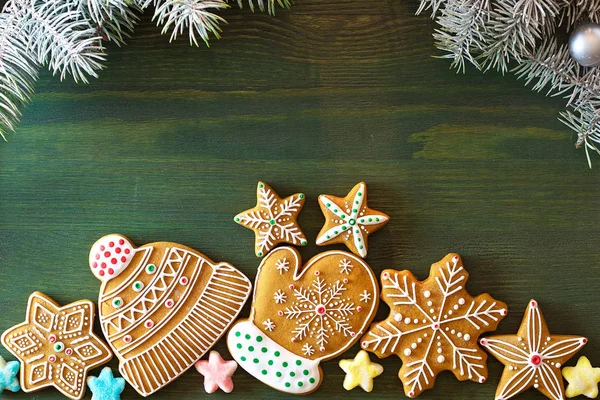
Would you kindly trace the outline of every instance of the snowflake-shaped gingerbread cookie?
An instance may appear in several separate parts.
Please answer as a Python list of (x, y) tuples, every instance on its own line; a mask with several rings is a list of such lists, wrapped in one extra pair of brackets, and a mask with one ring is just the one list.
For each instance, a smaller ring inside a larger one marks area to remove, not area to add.
[[(379, 291), (375, 276), (369, 266), (360, 258), (344, 251), (327, 251), (313, 258), (303, 267), (299, 253), (292, 247), (281, 247), (270, 253), (262, 262), (258, 270), (251, 314), (249, 320), (238, 321), (231, 329), (227, 339), (229, 349), (235, 360), (249, 373), (270, 386), (287, 393), (306, 394), (317, 389), (322, 379), (319, 363), (341, 354), (356, 342), (365, 331), (377, 310)], [(287, 261), (289, 269), (280, 268), (283, 259)]]
[(507, 313), (507, 306), (486, 293), (473, 298), (465, 288), (468, 277), (458, 254), (448, 254), (444, 259), (432, 265), (429, 278), (419, 282), (410, 271), (385, 270), (381, 275), (382, 287), (381, 297), (391, 308), (390, 314), (386, 320), (373, 324), (360, 341), (363, 348), (376, 354), (381, 358), (394, 354), (400, 357), (403, 363), (398, 375), (403, 383), (405, 394), (410, 397), (416, 397), (424, 391), (433, 387), (437, 374), (448, 369), (461, 381), (468, 380), (483, 383), (487, 378), (486, 354), (478, 345), (477, 340), (482, 333), (495, 330), (499, 322)]

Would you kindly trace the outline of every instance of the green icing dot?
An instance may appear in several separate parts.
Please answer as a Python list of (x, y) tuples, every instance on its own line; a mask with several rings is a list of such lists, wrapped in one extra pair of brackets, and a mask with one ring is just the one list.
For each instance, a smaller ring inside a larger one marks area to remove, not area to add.
[(378, 218), (376, 218), (376, 222), (379, 222), (380, 219)]
[(246, 339), (250, 339), (252, 337), (248, 334), (246, 334), (245, 337)]
[(361, 238), (357, 238), (358, 242), (362, 241), (361, 240)]
[(303, 386), (303, 382), (299, 381), (301, 382), (298, 382), (298, 386), (301, 387)]
[(308, 243), (304, 240), (302, 240), (301, 243), (301, 245), (305, 245)]
[(241, 349), (242, 348), (242, 344), (239, 343), (235, 346), (239, 349)]
[(310, 383), (313, 384), (315, 383), (315, 379), (311, 377), (309, 380)]
[(360, 247), (359, 245), (359, 249), (363, 249), (363, 248), (362, 244)]
[(260, 258), (262, 256), (262, 252), (258, 252), (257, 254)]
[(361, 194), (363, 193), (359, 192), (357, 194), (359, 197), (363, 195)]
[(364, 219), (361, 219), (360, 222), (363, 223), (364, 223)]
[(257, 336), (256, 339), (257, 342), (262, 342), (263, 338), (262, 336)]
[(291, 371), (293, 372), (290, 372), (290, 377), (294, 377), (295, 376), (295, 372)]
[(372, 222), (372, 218), (369, 218), (368, 221), (371, 222)]
[(345, 219), (346, 216), (342, 214), (341, 217), (343, 219)]
[(335, 233), (337, 236), (338, 232), (339, 231), (334, 231), (334, 235)]
[(329, 207), (331, 206), (331, 203), (327, 203), (326, 206)]
[(346, 230), (348, 228), (346, 226), (342, 226), (342, 230)]
[(275, 351), (274, 354), (277, 358), (278, 357), (280, 356), (280, 352), (279, 351)]
[(356, 209), (351, 210), (354, 212), (352, 213), (355, 213), (359, 210)]
[(258, 362), (259, 364), (259, 359), (257, 358), (255, 358), (254, 357), (253, 362), (257, 364)]
[(263, 188), (265, 186), (263, 184), (259, 184), (259, 188)]
[(308, 370), (304, 370), (303, 373), (306, 377), (309, 373), (309, 371)]
[(327, 235), (327, 239), (330, 239), (330, 237), (331, 236)]
[(334, 209), (333, 212), (337, 214), (338, 210), (336, 209)]
[(269, 222), (270, 225), (273, 225), (277, 222), (273, 219), (271, 219)]
[(297, 360), (296, 363), (296, 365), (300, 366), (301, 364), (302, 366), (302, 361), (301, 360)]
[(241, 335), (241, 334), (239, 331), (235, 333), (236, 338), (237, 337), (240, 337)]
[(249, 352), (253, 352), (254, 351), (254, 347), (253, 346), (249, 346), (248, 349)]
[(272, 366), (274, 362), (272, 361), (274, 360), (269, 360), (268, 363), (268, 365)]
[(304, 197), (304, 194), (302, 193), (300, 193), (298, 197), (301, 199), (305, 198)]
[(261, 350), (264, 354), (265, 353), (269, 350), (265, 347), (262, 347)]
[(264, 369), (260, 372), (264, 375), (267, 375), (267, 370), (264, 370)]
[(240, 218), (238, 217), (236, 217), (235, 220), (236, 222), (240, 222)]
[(287, 383), (286, 381), (285, 386), (289, 388), (291, 385), (288, 381)]
[(283, 362), (282, 365), (284, 368), (288, 366), (288, 363), (287, 362)]
[(241, 359), (241, 361), (246, 361), (246, 357), (244, 356), (242, 356)]
[(282, 373), (278, 371), (277, 373), (276, 371), (276, 376), (279, 377), (283, 376), (282, 375)]

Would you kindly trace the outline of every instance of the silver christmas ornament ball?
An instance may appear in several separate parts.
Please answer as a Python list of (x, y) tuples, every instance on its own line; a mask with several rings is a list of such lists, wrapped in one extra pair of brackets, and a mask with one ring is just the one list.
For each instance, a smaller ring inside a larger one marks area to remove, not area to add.
[(569, 39), (569, 48), (571, 56), (576, 62), (583, 66), (590, 67), (600, 65), (600, 24), (588, 23), (579, 26), (574, 30)]

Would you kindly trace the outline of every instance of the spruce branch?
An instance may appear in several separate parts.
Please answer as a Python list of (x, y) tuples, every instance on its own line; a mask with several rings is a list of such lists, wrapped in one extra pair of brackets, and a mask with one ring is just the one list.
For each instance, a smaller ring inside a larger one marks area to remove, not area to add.
[[(292, 4), (292, 0), (256, 0), (257, 5), (261, 12), (264, 12), (266, 9), (270, 15), (275, 15), (276, 6), (277, 4), (282, 8), (290, 8)], [(246, 0), (249, 6), (251, 11), (254, 12), (255, 10), (254, 0)], [(238, 6), (243, 9), (244, 0), (237, 0)], [(266, 2), (266, 7), (264, 6)], [(227, 1), (233, 1), (229, 0)]]

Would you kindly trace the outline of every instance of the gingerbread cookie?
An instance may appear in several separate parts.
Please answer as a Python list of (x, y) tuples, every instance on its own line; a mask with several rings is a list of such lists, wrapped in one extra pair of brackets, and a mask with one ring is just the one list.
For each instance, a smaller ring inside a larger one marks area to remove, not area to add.
[(496, 392), (496, 399), (509, 399), (533, 387), (549, 398), (555, 400), (564, 400), (564, 386), (561, 374), (561, 366), (587, 343), (587, 339), (581, 336), (565, 335), (552, 335), (549, 331), (538, 304), (535, 300), (530, 300), (517, 335), (502, 335), (486, 337), (480, 340), (481, 345), (502, 363), (505, 367)]
[(109, 235), (98, 240), (92, 247), (89, 260), (91, 269), (95, 276), (102, 281), (99, 298), (99, 311), (101, 324), (104, 334), (120, 361), (119, 372), (142, 396), (148, 396), (171, 382), (188, 369), (209, 350), (224, 333), (237, 316), (251, 291), (251, 284), (245, 276), (231, 265), (226, 263), (215, 263), (202, 254), (186, 246), (168, 242), (152, 243), (136, 248), (122, 235)]
[(307, 244), (306, 238), (297, 223), (297, 218), (305, 202), (305, 195), (300, 192), (284, 199), (280, 198), (270, 186), (263, 182), (258, 182), (257, 189), (257, 202), (256, 206), (233, 217), (235, 222), (255, 232), (255, 253), (259, 258), (265, 255), (280, 243), (286, 243), (303, 246)]
[(85, 381), (88, 371), (109, 361), (112, 357), (110, 350), (93, 332), (94, 314), (94, 304), (88, 300), (83, 300), (61, 307), (49, 297), (39, 292), (34, 292), (29, 298), (27, 309), (26, 321), (5, 331), (1, 338), (2, 343), (21, 363), (20, 377), (22, 391), (30, 393), (52, 385), (69, 399), (80, 399), (84, 396), (86, 388)]
[(444, 370), (452, 371), (459, 381), (470, 380), (482, 383), (487, 379), (486, 353), (477, 345), (477, 339), (482, 333), (495, 330), (499, 322), (507, 313), (506, 305), (487, 294), (483, 294), (474, 298), (465, 289), (468, 275), (458, 254), (449, 254), (439, 262), (432, 265), (429, 277), (423, 281), (418, 281), (410, 271), (385, 270), (381, 275), (382, 287), (381, 297), (390, 307), (390, 314), (386, 320), (373, 324), (362, 340), (362, 347), (382, 358), (394, 354), (400, 357), (403, 363), (398, 375), (404, 386), (405, 394), (409, 397), (416, 397), (424, 391), (433, 387), (437, 375)]
[(327, 195), (319, 195), (319, 203), (326, 220), (316, 240), (317, 245), (323, 246), (338, 243), (343, 243), (354, 253), (364, 258), (367, 254), (368, 246), (367, 238), (370, 234), (380, 229), (389, 221), (390, 217), (384, 213), (371, 209), (367, 205), (367, 190), (366, 183), (360, 181), (344, 198)]
[(303, 267), (298, 251), (290, 247), (281, 247), (272, 252), (263, 260), (258, 269), (250, 318), (236, 323), (229, 332), (227, 342), (231, 354), (241, 367), (259, 380), (280, 391), (297, 394), (307, 394), (316, 390), (322, 381), (321, 362), (338, 356), (355, 343), (373, 318), (377, 309), (379, 289), (373, 272), (363, 260), (350, 253), (339, 251), (328, 251), (312, 258)]

